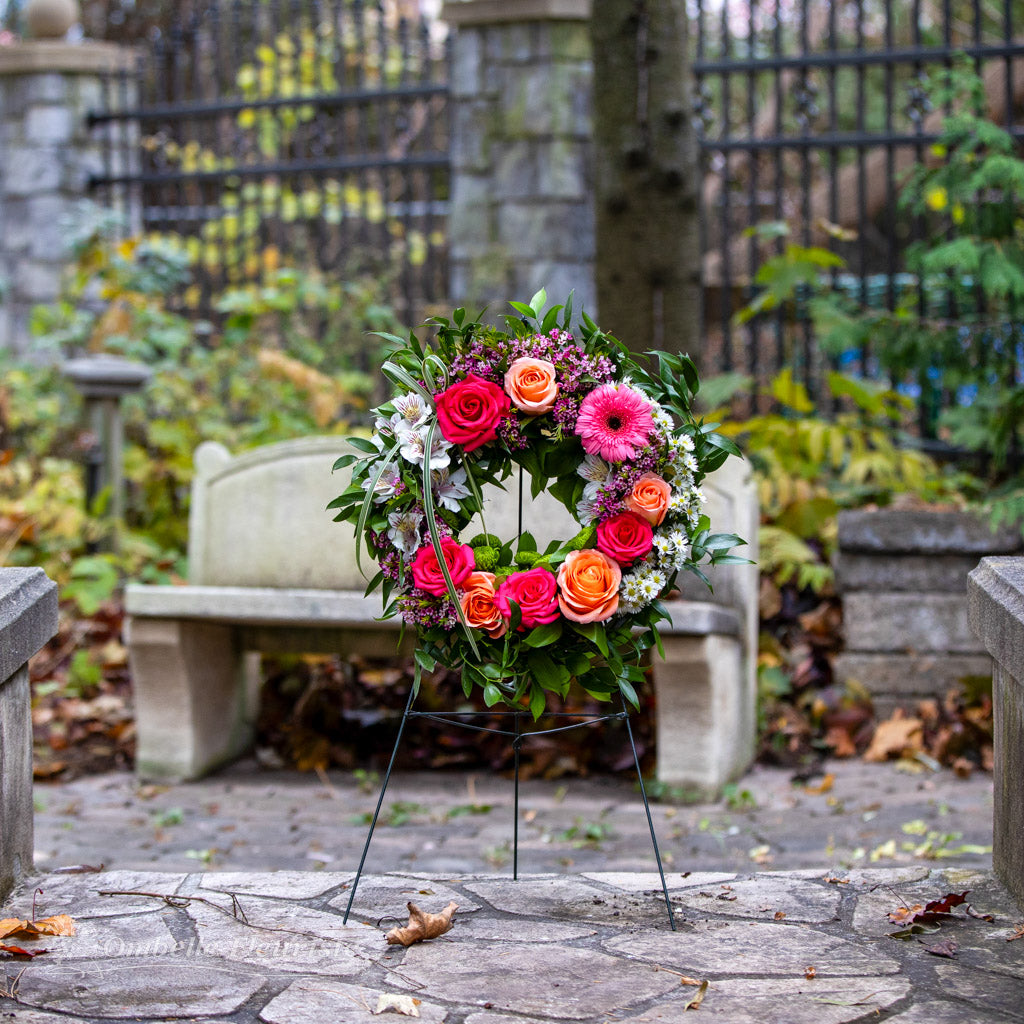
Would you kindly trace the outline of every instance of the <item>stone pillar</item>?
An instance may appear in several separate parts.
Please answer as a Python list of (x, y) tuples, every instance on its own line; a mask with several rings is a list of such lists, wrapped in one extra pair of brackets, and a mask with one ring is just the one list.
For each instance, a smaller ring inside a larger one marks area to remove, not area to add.
[(970, 626), (993, 657), (994, 740), (994, 780), (993, 865), (996, 872), (1020, 905), (1024, 908), (1024, 739), (1024, 557), (986, 557), (970, 574), (968, 588)]
[(57, 586), (39, 568), (0, 568), (0, 902), (4, 899), (24, 874), (31, 872), (33, 864), (32, 730), (30, 689), (27, 662), (56, 632), (58, 623)]
[[(53, 302), (59, 295), (61, 274), (68, 258), (66, 243), (69, 217), (86, 193), (89, 175), (103, 170), (100, 130), (90, 131), (86, 115), (104, 107), (104, 77), (129, 66), (129, 50), (99, 41), (74, 44), (51, 40), (32, 40), (0, 48), (0, 283), (0, 347), (23, 353), (29, 349), (28, 316), (34, 304)], [(127, 87), (115, 90), (121, 99), (131, 103), (132, 80), (127, 78)]]
[(448, 0), (440, 15), (454, 30), (451, 94), (452, 110), (450, 248), (452, 299), (476, 312), (488, 303), (495, 313), (506, 312), (505, 299), (528, 300), (541, 287), (547, 288), (550, 301), (562, 301), (575, 288), (577, 312), (582, 303), (592, 317), (597, 315), (594, 276), (595, 235), (592, 190), (591, 48), (589, 34), (589, 0)]

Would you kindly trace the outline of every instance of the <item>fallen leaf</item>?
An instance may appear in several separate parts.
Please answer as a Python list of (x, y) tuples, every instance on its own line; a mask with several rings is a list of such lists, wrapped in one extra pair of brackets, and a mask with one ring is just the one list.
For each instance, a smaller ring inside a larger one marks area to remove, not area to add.
[(863, 757), (866, 762), (881, 762), (908, 752), (912, 755), (921, 749), (923, 723), (919, 718), (905, 717), (902, 709), (897, 709), (891, 718), (881, 722), (877, 726), (871, 742)]
[(804, 974), (805, 978), (809, 980), (813, 980), (816, 976), (816, 967), (809, 965), (805, 969)]
[(4, 953), (16, 958), (21, 957), (32, 958), (41, 954), (48, 953), (47, 949), (42, 949), (28, 950), (21, 947), (0, 943), (0, 953)]
[(420, 1017), (419, 1007), (421, 1000), (405, 995), (400, 995), (383, 993), (379, 996), (376, 1008), (372, 1011), (375, 1016), (389, 1011), (393, 1011), (399, 1014), (415, 1017)]
[(72, 918), (65, 914), (62, 914), (36, 921), (32, 921), (12, 918), (0, 921), (0, 939), (12, 938), (34, 939), (42, 935), (59, 936), (73, 936), (75, 932), (75, 924)]
[(1007, 935), (1006, 941), (1013, 941), (1024, 938), (1024, 922), (1023, 922), (1015, 926), (1014, 932), (1008, 936)]
[(444, 910), (436, 914), (424, 912), (411, 902), (406, 905), (409, 911), (409, 922), (406, 926), (394, 928), (387, 932), (385, 937), (388, 944), (399, 944), (407, 947), (413, 943), (439, 937), (452, 928), (452, 918), (459, 906), (452, 900)]
[(901, 907), (887, 915), (890, 922), (897, 924), (936, 923), (939, 918), (950, 916), (953, 908), (964, 903), (969, 890), (959, 894), (951, 893), (939, 899), (931, 901), (923, 906), (919, 904), (909, 907)]
[(785, 919), (786, 913), (782, 911), (776, 911), (774, 915), (774, 920), (778, 921)]
[(693, 978), (684, 975), (680, 975), (680, 984), (687, 986), (699, 986), (706, 983), (698, 979)]
[(849, 884), (849, 878), (841, 878), (831, 874), (829, 874), (822, 879), (827, 883), (839, 885), (844, 885)]
[(941, 940), (929, 946), (924, 946), (924, 951), (932, 955), (950, 959), (954, 958), (958, 949), (958, 944), (954, 939), (950, 938), (949, 939)]
[(818, 785), (805, 787), (805, 791), (810, 794), (824, 794), (830, 791), (833, 787), (835, 780), (834, 774), (830, 772), (826, 774)]
[(706, 979), (699, 983), (698, 991), (684, 1004), (684, 1010), (695, 1010), (699, 1009), (709, 987), (709, 983)]
[(86, 864), (80, 864), (50, 869), (48, 873), (56, 875), (61, 874), (99, 873), (105, 869), (103, 863), (97, 866)]
[(965, 911), (968, 916), (990, 923), (994, 922), (995, 916), (989, 913), (982, 913), (974, 910), (969, 904), (965, 906)]

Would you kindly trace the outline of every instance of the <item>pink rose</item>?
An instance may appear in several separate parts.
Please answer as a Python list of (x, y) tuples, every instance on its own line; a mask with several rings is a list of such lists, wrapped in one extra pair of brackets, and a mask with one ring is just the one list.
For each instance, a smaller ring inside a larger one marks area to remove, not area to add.
[(520, 630), (553, 622), (559, 615), (556, 578), (549, 570), (538, 567), (525, 571), (512, 574), (501, 583), (495, 595), (495, 604), (505, 619), (511, 619), (511, 600), (519, 606), (521, 613)]
[[(440, 596), (446, 593), (447, 589), (442, 569), (432, 543), (420, 547), (411, 565), (413, 580), (416, 587), (436, 596)], [(440, 542), (442, 553), (454, 586), (459, 587), (473, 571), (475, 563), (472, 547), (458, 543), (450, 537), (443, 537)]]
[(445, 439), (469, 452), (495, 439), (498, 423), (511, 411), (510, 397), (497, 385), (471, 373), (463, 380), (451, 385), (444, 391), (435, 396), (438, 423)]
[(649, 553), (653, 545), (653, 532), (651, 524), (634, 512), (627, 511), (611, 517), (597, 526), (597, 549), (616, 561), (621, 566), (626, 567), (643, 558)]

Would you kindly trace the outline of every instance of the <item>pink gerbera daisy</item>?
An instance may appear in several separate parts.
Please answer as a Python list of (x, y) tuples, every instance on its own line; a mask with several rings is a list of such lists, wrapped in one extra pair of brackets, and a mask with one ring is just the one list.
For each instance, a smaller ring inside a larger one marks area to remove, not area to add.
[(640, 393), (630, 388), (613, 385), (602, 385), (590, 392), (582, 402), (574, 433), (580, 436), (586, 453), (599, 455), (608, 462), (622, 461), (634, 458), (638, 449), (643, 447), (654, 425), (649, 401)]

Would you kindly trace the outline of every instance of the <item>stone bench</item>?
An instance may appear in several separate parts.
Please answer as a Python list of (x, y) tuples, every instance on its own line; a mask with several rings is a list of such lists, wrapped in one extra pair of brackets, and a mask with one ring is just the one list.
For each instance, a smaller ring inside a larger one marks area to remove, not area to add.
[(0, 900), (4, 899), (24, 874), (31, 873), (33, 865), (33, 796), (31, 695), (27, 662), (58, 630), (58, 601), (56, 584), (39, 568), (0, 568)]
[[(208, 442), (197, 449), (189, 526), (189, 586), (127, 586), (128, 642), (136, 706), (137, 774), (151, 780), (194, 779), (236, 757), (250, 747), (258, 706), (260, 654), (319, 652), (382, 657), (396, 654), (397, 621), (380, 622), (380, 596), (364, 597), (366, 582), (355, 566), (353, 525), (333, 522), (326, 506), (347, 485), (346, 470), (332, 475), (333, 461), (348, 448), (339, 437), (315, 437), (267, 446), (232, 458), (222, 446)], [(748, 766), (754, 747), (757, 568), (730, 565), (717, 571), (714, 599), (671, 601), (672, 626), (662, 628), (666, 659), (655, 656), (659, 779), (706, 794), (716, 792)], [(715, 527), (756, 538), (756, 503), (742, 463), (704, 482)], [(571, 536), (579, 528), (557, 502), (543, 494), (524, 506), (524, 519), (542, 547), (552, 536)], [(499, 491), (486, 496), (488, 529), (502, 536), (514, 536), (518, 511), (514, 497)], [(407, 630), (404, 652), (411, 652), (414, 636)]]
[(1020, 905), (1024, 908), (1024, 719), (1024, 557), (985, 557), (969, 575), (968, 600), (970, 626), (991, 655), (993, 670), (994, 764), (993, 867)]

